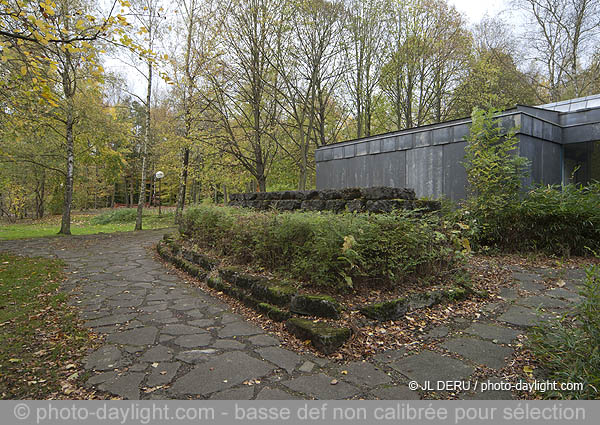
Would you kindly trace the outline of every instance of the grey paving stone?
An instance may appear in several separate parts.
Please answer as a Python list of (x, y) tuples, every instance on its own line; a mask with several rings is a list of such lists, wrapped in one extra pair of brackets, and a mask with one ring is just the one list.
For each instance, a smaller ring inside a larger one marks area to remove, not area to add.
[(305, 361), (298, 369), (298, 371), (305, 373), (309, 373), (312, 372), (312, 371), (315, 366), (315, 365), (313, 362), (309, 361)]
[(438, 326), (433, 328), (423, 335), (425, 338), (432, 339), (436, 339), (445, 337), (451, 331), (448, 327), (444, 325), (443, 325)]
[(398, 360), (404, 358), (408, 351), (404, 349), (398, 350), (387, 350), (382, 353), (375, 355), (373, 358), (378, 361), (384, 363), (390, 363)]
[(116, 347), (112, 345), (106, 345), (101, 347), (86, 357), (84, 368), (100, 371), (110, 370), (119, 367), (123, 365), (121, 351)]
[(280, 345), (280, 341), (276, 338), (272, 336), (264, 334), (260, 334), (262, 335), (257, 335), (249, 338), (251, 344), (259, 346), (273, 346)]
[(481, 323), (474, 323), (463, 332), (486, 339), (499, 342), (505, 344), (509, 344), (516, 339), (518, 335), (522, 334), (522, 332), (505, 327), (491, 324)]
[(147, 363), (135, 363), (128, 368), (129, 371), (134, 372), (139, 372), (144, 371), (148, 368), (149, 364)]
[(147, 386), (152, 387), (168, 384), (173, 378), (175, 376), (181, 365), (181, 363), (177, 362), (160, 362), (157, 367), (151, 367), (151, 373), (148, 378), (146, 384)]
[(299, 398), (297, 397), (277, 388), (272, 388), (266, 387), (262, 389), (257, 395), (255, 400), (295, 400)]
[(191, 395), (205, 395), (235, 386), (246, 380), (261, 378), (273, 371), (276, 368), (267, 362), (258, 360), (251, 357), (244, 353), (237, 351), (232, 351), (218, 356), (195, 368), (185, 375), (175, 381), (171, 388), (172, 393), (178, 395), (188, 394)]
[(85, 323), (86, 327), (95, 328), (106, 326), (108, 325), (123, 324), (137, 317), (137, 314), (118, 314), (87, 321)]
[(186, 363), (195, 364), (203, 362), (215, 357), (217, 350), (210, 348), (209, 349), (193, 350), (183, 351), (176, 355), (176, 359), (182, 361)]
[(140, 397), (140, 385), (145, 376), (144, 373), (135, 372), (122, 375), (113, 380), (105, 382), (99, 385), (99, 389), (103, 390), (130, 400), (138, 400)]
[(448, 350), (456, 353), (476, 363), (481, 364), (494, 369), (500, 369), (506, 366), (506, 359), (515, 352), (512, 348), (506, 347), (486, 341), (479, 340), (474, 338), (464, 338), (460, 337), (447, 340), (442, 346)]
[(316, 375), (304, 375), (291, 380), (282, 382), (283, 385), (296, 392), (305, 394), (318, 399), (325, 400), (335, 400), (349, 398), (361, 392), (358, 388), (350, 384), (340, 381), (336, 385), (332, 385), (333, 378), (321, 373)]
[(378, 399), (383, 400), (419, 400), (420, 396), (418, 392), (409, 389), (408, 386), (400, 384), (401, 385), (385, 386), (375, 389), (370, 393)]
[(246, 345), (240, 342), (232, 340), (224, 339), (217, 339), (212, 345), (212, 347), (219, 349), (223, 349), (227, 350), (232, 349), (243, 349), (247, 346)]
[(205, 329), (215, 324), (215, 320), (213, 319), (196, 319), (198, 320), (189, 321), (188, 324), (192, 326), (203, 328)]
[(107, 341), (115, 343), (122, 344), (136, 345), (136, 346), (153, 344), (155, 341), (159, 330), (155, 327), (144, 327), (113, 334), (108, 336)]
[(146, 346), (134, 346), (126, 345), (122, 347), (122, 350), (128, 353), (133, 354), (141, 352), (145, 350), (146, 348)]
[(115, 371), (112, 371), (108, 372), (103, 372), (98, 374), (91, 377), (86, 381), (86, 385), (88, 386), (95, 385), (111, 380), (115, 379), (118, 375), (119, 374)]
[(256, 326), (245, 322), (235, 322), (228, 324), (223, 328), (218, 331), (218, 336), (221, 338), (225, 338), (235, 336), (246, 336), (260, 334), (264, 333), (264, 331)]
[(263, 359), (267, 360), (290, 373), (294, 370), (296, 366), (302, 362), (302, 358), (295, 353), (285, 349), (278, 347), (266, 347), (255, 350)]
[(391, 382), (391, 378), (385, 373), (370, 363), (366, 362), (353, 362), (339, 368), (342, 370), (346, 370), (348, 373), (340, 378), (358, 386), (374, 387)]
[(221, 323), (226, 324), (232, 323), (235, 322), (243, 322), (244, 318), (238, 314), (230, 313), (223, 313), (221, 317)]
[(527, 327), (533, 326), (546, 316), (538, 317), (535, 310), (528, 308), (520, 306), (511, 306), (508, 310), (497, 318), (497, 320), (518, 326)]
[(251, 400), (254, 395), (254, 386), (246, 386), (239, 388), (226, 390), (215, 393), (209, 397), (212, 400)]
[(421, 386), (424, 381), (429, 381), (433, 383), (437, 381), (454, 380), (464, 380), (470, 376), (474, 370), (472, 367), (456, 359), (452, 358), (427, 350), (418, 353), (389, 364), (390, 366), (410, 379), (418, 381)]
[(580, 302), (583, 298), (575, 292), (567, 289), (561, 288), (554, 288), (556, 289), (551, 289), (545, 292), (545, 295), (552, 297), (566, 300), (573, 303)]
[(509, 287), (503, 287), (499, 289), (499, 296), (503, 299), (508, 301), (512, 301), (517, 299), (519, 297), (518, 292), (515, 288)]
[(189, 348), (204, 347), (210, 345), (213, 338), (210, 334), (196, 334), (192, 335), (184, 335), (177, 338), (173, 342), (173, 343), (180, 346), (185, 348)]
[(174, 335), (183, 335), (190, 334), (205, 333), (205, 330), (194, 326), (185, 325), (181, 324), (167, 324), (161, 329), (161, 333), (165, 334)]
[(167, 347), (160, 345), (151, 348), (146, 351), (143, 355), (140, 360), (147, 362), (154, 362), (167, 361), (173, 359), (173, 351)]
[(570, 304), (569, 303), (554, 297), (546, 296), (530, 296), (532, 297), (523, 298), (517, 301), (516, 303), (524, 306), (533, 308), (552, 309), (558, 309), (566, 307)]

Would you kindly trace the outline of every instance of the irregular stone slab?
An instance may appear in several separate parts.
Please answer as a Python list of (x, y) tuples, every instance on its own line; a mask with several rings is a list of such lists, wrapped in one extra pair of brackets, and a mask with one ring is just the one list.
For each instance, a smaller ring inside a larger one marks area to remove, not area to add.
[(214, 400), (251, 400), (254, 395), (254, 386), (247, 386), (239, 388), (221, 391), (213, 394), (209, 399)]
[(115, 379), (118, 375), (118, 373), (114, 371), (109, 371), (111, 372), (104, 372), (93, 376), (86, 381), (86, 386), (90, 386), (95, 385), (111, 380)]
[(207, 328), (215, 324), (215, 320), (213, 319), (200, 319), (188, 322), (189, 325), (206, 329)]
[(292, 372), (298, 364), (302, 362), (302, 358), (295, 353), (285, 349), (277, 347), (267, 347), (255, 350), (262, 358), (271, 362), (284, 369), (289, 373), (293, 373)]
[(187, 310), (189, 311), (185, 311), (185, 314), (193, 318), (203, 318), (206, 316), (205, 313), (199, 310)]
[(172, 309), (180, 311), (192, 310), (197, 308), (198, 306), (197, 302), (191, 301), (184, 301), (182, 302), (178, 302), (172, 305), (171, 308)]
[(203, 349), (201, 350), (191, 350), (180, 352), (176, 357), (176, 359), (187, 363), (194, 364), (200, 363), (214, 357), (218, 350), (212, 349)]
[(162, 327), (161, 333), (171, 335), (183, 335), (190, 334), (205, 333), (205, 330), (197, 327), (180, 324), (167, 324), (163, 329)]
[(408, 351), (404, 349), (398, 350), (388, 350), (374, 356), (373, 358), (378, 361), (384, 363), (390, 363), (404, 358)]
[(334, 385), (331, 384), (334, 378), (321, 373), (321, 374), (309, 376), (305, 375), (288, 381), (282, 382), (283, 385), (289, 388), (293, 391), (305, 394), (323, 400), (330, 400), (345, 399), (354, 396), (360, 392), (359, 388), (344, 382), (338, 382)]
[(220, 338), (224, 338), (236, 336), (244, 336), (260, 334), (264, 333), (264, 331), (256, 326), (250, 324), (245, 322), (234, 322), (227, 325), (223, 328), (218, 331), (218, 335)]
[(155, 341), (159, 330), (155, 327), (144, 327), (113, 334), (108, 336), (107, 341), (119, 344), (127, 344), (139, 346), (153, 344)]
[(313, 369), (315, 365), (315, 364), (310, 361), (306, 361), (297, 369), (301, 372), (306, 373), (310, 373)]
[(86, 357), (84, 368), (100, 371), (110, 370), (119, 367), (124, 364), (121, 360), (121, 351), (116, 347), (112, 345), (106, 345), (101, 347)]
[(428, 339), (436, 339), (445, 337), (451, 331), (448, 327), (444, 325), (434, 327), (425, 334), (423, 336)]
[(210, 344), (212, 340), (212, 336), (209, 334), (196, 334), (194, 335), (186, 335), (176, 338), (173, 342), (178, 345), (185, 348), (190, 348), (201, 347), (206, 346)]
[(364, 386), (373, 387), (391, 382), (391, 378), (385, 373), (370, 363), (364, 362), (352, 362), (340, 368), (347, 371), (347, 375), (343, 376), (342, 379), (358, 386)]
[(146, 385), (149, 387), (153, 387), (167, 384), (171, 381), (176, 374), (182, 364), (178, 362), (169, 363), (171, 362), (162, 362), (156, 367), (151, 368), (152, 371), (149, 377), (148, 377)]
[(172, 350), (164, 346), (160, 345), (151, 348), (147, 351), (143, 355), (140, 360), (147, 362), (154, 362), (167, 361), (172, 359), (173, 355)]
[(554, 309), (558, 309), (566, 307), (570, 304), (565, 301), (561, 300), (557, 298), (546, 296), (532, 296), (522, 299), (518, 300), (516, 303), (524, 306), (533, 308)]
[(520, 306), (511, 306), (508, 310), (497, 318), (497, 320), (518, 326), (525, 327), (530, 327), (549, 316), (545, 315), (538, 317), (535, 310), (528, 308)]
[(137, 317), (137, 314), (118, 314), (87, 321), (85, 323), (86, 327), (95, 328), (110, 325), (123, 324)]
[(219, 339), (211, 346), (218, 349), (242, 349), (246, 347), (246, 345), (240, 342), (232, 340), (224, 339)]
[(238, 314), (230, 313), (223, 313), (221, 317), (221, 323), (223, 324), (227, 324), (235, 322), (244, 321), (244, 318)]
[(555, 288), (545, 292), (545, 295), (552, 297), (566, 300), (573, 303), (580, 302), (583, 298), (578, 294), (567, 289), (561, 288)]
[(517, 290), (514, 288), (503, 287), (499, 289), (499, 296), (503, 299), (509, 301), (515, 300), (520, 297), (519, 296)]
[(148, 364), (146, 363), (136, 363), (129, 367), (128, 370), (132, 372), (139, 372), (144, 371), (148, 368)]
[(143, 299), (139, 298), (137, 299), (127, 299), (123, 300), (123, 299), (109, 301), (107, 304), (110, 306), (115, 307), (136, 307), (140, 306), (143, 302)]
[(502, 346), (493, 343), (472, 338), (464, 338), (460, 337), (446, 341), (442, 346), (450, 351), (454, 352), (476, 363), (481, 364), (494, 369), (502, 369), (506, 364), (506, 358), (512, 355), (515, 351), (511, 348)]
[(256, 400), (295, 400), (299, 399), (299, 398), (288, 393), (282, 390), (265, 387), (260, 391), (256, 397)]
[(529, 291), (527, 292), (537, 293), (542, 291), (546, 288), (543, 284), (536, 281), (520, 281), (522, 282), (517, 282), (517, 286), (522, 290)]
[(464, 332), (486, 339), (499, 342), (505, 344), (509, 344), (517, 338), (522, 332), (505, 327), (489, 324), (479, 323), (475, 323), (468, 327)]
[(325, 354), (330, 354), (334, 352), (343, 345), (352, 334), (351, 329), (343, 327), (334, 327), (330, 326), (326, 323), (316, 322), (309, 320), (297, 318), (291, 318), (286, 321), (286, 326), (289, 331), (302, 340), (310, 339), (315, 348)]
[(376, 389), (371, 392), (372, 395), (381, 400), (419, 400), (420, 396), (418, 392), (411, 390), (405, 385), (395, 385), (393, 386), (386, 386)]
[(278, 339), (269, 335), (263, 334), (259, 335), (257, 335), (250, 338), (250, 340), (251, 344), (259, 346), (275, 346), (280, 345), (280, 343)]
[(175, 381), (171, 389), (171, 393), (179, 395), (185, 394), (198, 395), (205, 395), (232, 387), (241, 383), (246, 380), (260, 378), (268, 374), (273, 371), (275, 367), (266, 362), (255, 359), (242, 352), (236, 351), (232, 351), (218, 356), (200, 366), (195, 367), (192, 371)]
[(390, 364), (390, 366), (412, 380), (417, 380), (421, 386), (424, 381), (429, 381), (433, 383), (437, 381), (454, 380), (464, 380), (472, 374), (475, 369), (458, 360), (428, 350), (424, 350), (418, 354), (407, 357)]
[(118, 377), (115, 379), (101, 384), (98, 388), (104, 391), (121, 396), (125, 399), (134, 400), (139, 400), (140, 392), (140, 385), (145, 375), (144, 373), (135, 372), (133, 373), (128, 373)]
[(143, 351), (147, 347), (141, 346), (132, 346), (126, 345), (122, 347), (123, 350), (128, 353), (133, 354)]

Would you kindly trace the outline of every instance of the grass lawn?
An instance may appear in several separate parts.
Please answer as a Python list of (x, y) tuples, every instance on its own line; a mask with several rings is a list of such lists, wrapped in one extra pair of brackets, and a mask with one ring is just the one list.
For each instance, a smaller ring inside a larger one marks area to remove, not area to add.
[(58, 291), (59, 284), (63, 277), (63, 263), (57, 260), (16, 256), (11, 254), (0, 253), (0, 399), (30, 399), (63, 398), (75, 393), (79, 387), (78, 382), (82, 378), (77, 371), (80, 367), (78, 363), (86, 351), (94, 342), (94, 336), (82, 327), (76, 317), (74, 310), (67, 303), (67, 295)]
[[(135, 224), (135, 218), (131, 219), (132, 215), (135, 214), (135, 209), (121, 209), (117, 210), (106, 210), (100, 214), (96, 213), (85, 213), (77, 212), (72, 215), (71, 233), (77, 235), (133, 231)], [(47, 217), (41, 220), (24, 220), (14, 224), (5, 222), (0, 222), (0, 240), (7, 240), (48, 236), (56, 236), (60, 228), (61, 216), (57, 215)], [(163, 211), (161, 216), (158, 215), (157, 209), (145, 209), (143, 219), (143, 229), (157, 229), (173, 226), (173, 221), (174, 215), (172, 211)], [(105, 216), (110, 214), (115, 211), (126, 211), (125, 217), (118, 217), (117, 220), (113, 220), (106, 223), (102, 220), (98, 220), (101, 216)]]

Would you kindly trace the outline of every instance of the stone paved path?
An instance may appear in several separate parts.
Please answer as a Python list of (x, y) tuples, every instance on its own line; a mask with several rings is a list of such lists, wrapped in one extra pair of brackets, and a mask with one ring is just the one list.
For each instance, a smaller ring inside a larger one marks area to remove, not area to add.
[[(165, 230), (62, 238), (43, 238), (14, 241), (0, 241), (0, 251), (7, 250), (24, 255), (56, 256), (67, 262), (69, 277), (63, 287), (72, 294), (72, 302), (79, 308), (87, 326), (106, 336), (105, 344), (86, 358), (85, 366), (92, 374), (86, 385), (129, 399), (199, 398), (212, 399), (344, 399), (349, 398), (418, 399), (421, 395), (407, 387), (409, 380), (428, 381), (468, 379), (478, 365), (483, 365), (493, 371), (505, 366), (513, 353), (512, 342), (537, 320), (534, 309), (541, 305), (547, 310), (547, 315), (561, 310), (578, 299), (575, 288), (584, 275), (582, 270), (567, 270), (561, 277), (567, 284), (563, 287), (548, 288), (540, 281), (556, 271), (515, 269), (513, 286), (501, 290), (502, 299), (486, 305), (477, 320), (473, 322), (458, 318), (449, 325), (429, 329), (418, 338), (437, 342), (455, 358), (426, 350), (409, 356), (404, 350), (383, 352), (368, 362), (355, 362), (342, 366), (314, 356), (300, 355), (280, 347), (277, 339), (230, 311), (227, 305), (199, 289), (188, 285), (152, 258), (147, 248), (161, 238)], [(511, 398), (509, 391), (483, 393), (464, 392), (463, 398)]]

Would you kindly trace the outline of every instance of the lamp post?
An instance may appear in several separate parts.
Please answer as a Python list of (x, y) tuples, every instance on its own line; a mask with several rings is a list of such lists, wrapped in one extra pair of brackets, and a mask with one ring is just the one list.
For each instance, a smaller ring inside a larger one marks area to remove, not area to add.
[(157, 194), (159, 210), (158, 214), (161, 215), (161, 201), (160, 197), (161, 189), (161, 184), (160, 182), (163, 177), (164, 177), (164, 173), (162, 171), (158, 171), (157, 173), (156, 171), (155, 177), (158, 181), (158, 194)]

